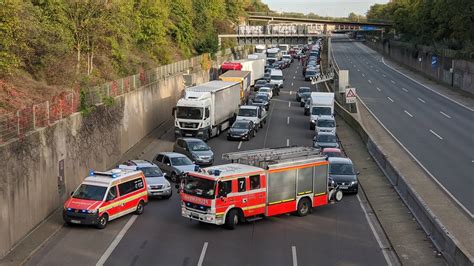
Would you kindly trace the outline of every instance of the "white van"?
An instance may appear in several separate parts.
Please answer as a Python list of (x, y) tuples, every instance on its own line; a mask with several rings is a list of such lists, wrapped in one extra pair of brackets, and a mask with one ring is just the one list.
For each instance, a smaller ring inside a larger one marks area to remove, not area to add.
[(272, 69), (270, 75), (270, 84), (277, 85), (278, 85), (278, 88), (283, 88), (283, 84), (284, 80), (282, 71), (278, 69)]

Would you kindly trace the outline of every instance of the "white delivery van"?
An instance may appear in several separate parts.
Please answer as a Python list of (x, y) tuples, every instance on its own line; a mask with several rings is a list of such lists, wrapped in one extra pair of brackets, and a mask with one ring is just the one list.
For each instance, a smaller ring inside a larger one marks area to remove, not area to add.
[(330, 116), (334, 116), (334, 93), (322, 92), (312, 92), (310, 98), (310, 130), (314, 130), (316, 125), (316, 121), (318, 118), (318, 116), (328, 115)]
[(284, 79), (283, 77), (283, 73), (281, 70), (277, 69), (272, 69), (270, 73), (270, 84), (277, 85), (279, 89), (280, 88), (283, 88)]

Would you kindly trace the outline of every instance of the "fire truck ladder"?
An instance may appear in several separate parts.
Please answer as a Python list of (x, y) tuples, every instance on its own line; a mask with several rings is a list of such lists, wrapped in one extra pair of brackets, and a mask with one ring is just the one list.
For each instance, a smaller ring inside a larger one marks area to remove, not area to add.
[(229, 160), (233, 163), (240, 163), (262, 167), (264, 167), (265, 162), (273, 162), (275, 161), (300, 157), (315, 155), (320, 155), (319, 150), (311, 147), (302, 147), (292, 146), (294, 147), (289, 147), (269, 148), (253, 150), (236, 152), (222, 154), (222, 159)]

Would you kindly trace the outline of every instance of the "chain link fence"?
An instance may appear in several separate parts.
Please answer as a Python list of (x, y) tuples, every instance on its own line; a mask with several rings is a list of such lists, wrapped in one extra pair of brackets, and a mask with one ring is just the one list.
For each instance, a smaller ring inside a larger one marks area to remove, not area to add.
[(200, 69), (204, 57), (210, 58), (208, 54), (204, 54), (185, 60), (183, 60), (141, 72), (137, 74), (112, 81), (96, 87), (73, 91), (65, 92), (55, 96), (51, 100), (44, 102), (21, 108), (15, 111), (0, 114), (0, 145), (15, 139), (22, 139), (27, 133), (43, 127), (47, 127), (64, 118), (74, 113), (79, 111), (80, 106), (91, 106), (103, 103), (107, 98), (119, 96), (137, 89), (151, 84), (171, 76), (191, 70)]

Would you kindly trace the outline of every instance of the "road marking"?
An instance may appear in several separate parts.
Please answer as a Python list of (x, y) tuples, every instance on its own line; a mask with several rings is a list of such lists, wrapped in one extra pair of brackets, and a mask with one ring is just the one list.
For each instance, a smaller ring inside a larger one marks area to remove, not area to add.
[(125, 225), (112, 242), (96, 264), (96, 266), (100, 266), (104, 265), (104, 264), (117, 246), (120, 242), (126, 233), (130, 228), (138, 217), (137, 215), (133, 215), (128, 221)]
[(384, 77), (386, 77), (386, 75), (384, 74), (381, 75)]
[(378, 244), (382, 251), (384, 257), (387, 263), (387, 265), (391, 266), (392, 264), (387, 253), (388, 253), (386, 246), (385, 248), (376, 230), (375, 229), (373, 224), (364, 205), (363, 206), (362, 201), (359, 195), (357, 195), (357, 198), (361, 207), (363, 211), (373, 234)]
[(292, 91), (290, 91), (290, 95), (292, 95)]
[(357, 69), (358, 72), (360, 72), (360, 69)]
[(292, 78), (295, 79), (295, 76)]
[(238, 145), (238, 150), (240, 150), (242, 143), (242, 141), (240, 141)]
[(452, 99), (445, 95), (427, 86), (416, 80), (405, 74), (385, 63), (383, 56), (381, 62), (385, 65), (391, 69), (395, 71), (414, 82), (435, 93), (442, 97), (451, 101), (471, 111), (474, 111), (474, 109), (471, 108), (453, 99)]
[(292, 246), (292, 256), (293, 266), (297, 266), (298, 265), (297, 262), (297, 258), (296, 247), (294, 246)]
[(367, 80), (369, 81), (367, 82), (371, 84), (373, 82), (371, 80)]
[(291, 101), (288, 102), (288, 106), (290, 109), (291, 105)]
[(408, 90), (406, 88), (402, 87), (402, 90), (406, 92), (408, 92)]
[(405, 113), (411, 117), (413, 117), (413, 115), (408, 112), (409, 111), (404, 110)]
[(432, 130), (429, 130), (430, 132), (441, 140), (443, 139), (441, 136)]
[(290, 121), (290, 117), (287, 117), (287, 123), (289, 126)]
[(391, 83), (395, 84), (395, 81), (393, 80), (391, 80)]
[(448, 118), (452, 118), (450, 116), (445, 113), (441, 111), (440, 112), (440, 113)]
[(286, 146), (289, 146), (289, 139), (287, 139), (286, 142), (287, 143)]
[(419, 98), (417, 98), (420, 102), (425, 103), (426, 103), (423, 99)]
[(362, 73), (362, 77), (365, 77), (365, 75), (366, 74)]
[(353, 64), (354, 68), (356, 67), (355, 63), (354, 66)]
[(377, 87), (376, 89), (380, 92), (381, 92), (381, 89)]
[(394, 102), (394, 100), (389, 97), (386, 97), (392, 102)]
[(295, 84), (292, 82), (291, 85), (292, 86)]
[(379, 72), (378, 68), (377, 70), (376, 68), (376, 72)]
[(205, 242), (203, 246), (202, 252), (201, 252), (199, 260), (197, 265), (200, 266), (202, 266), (206, 251), (208, 246), (208, 242)]

